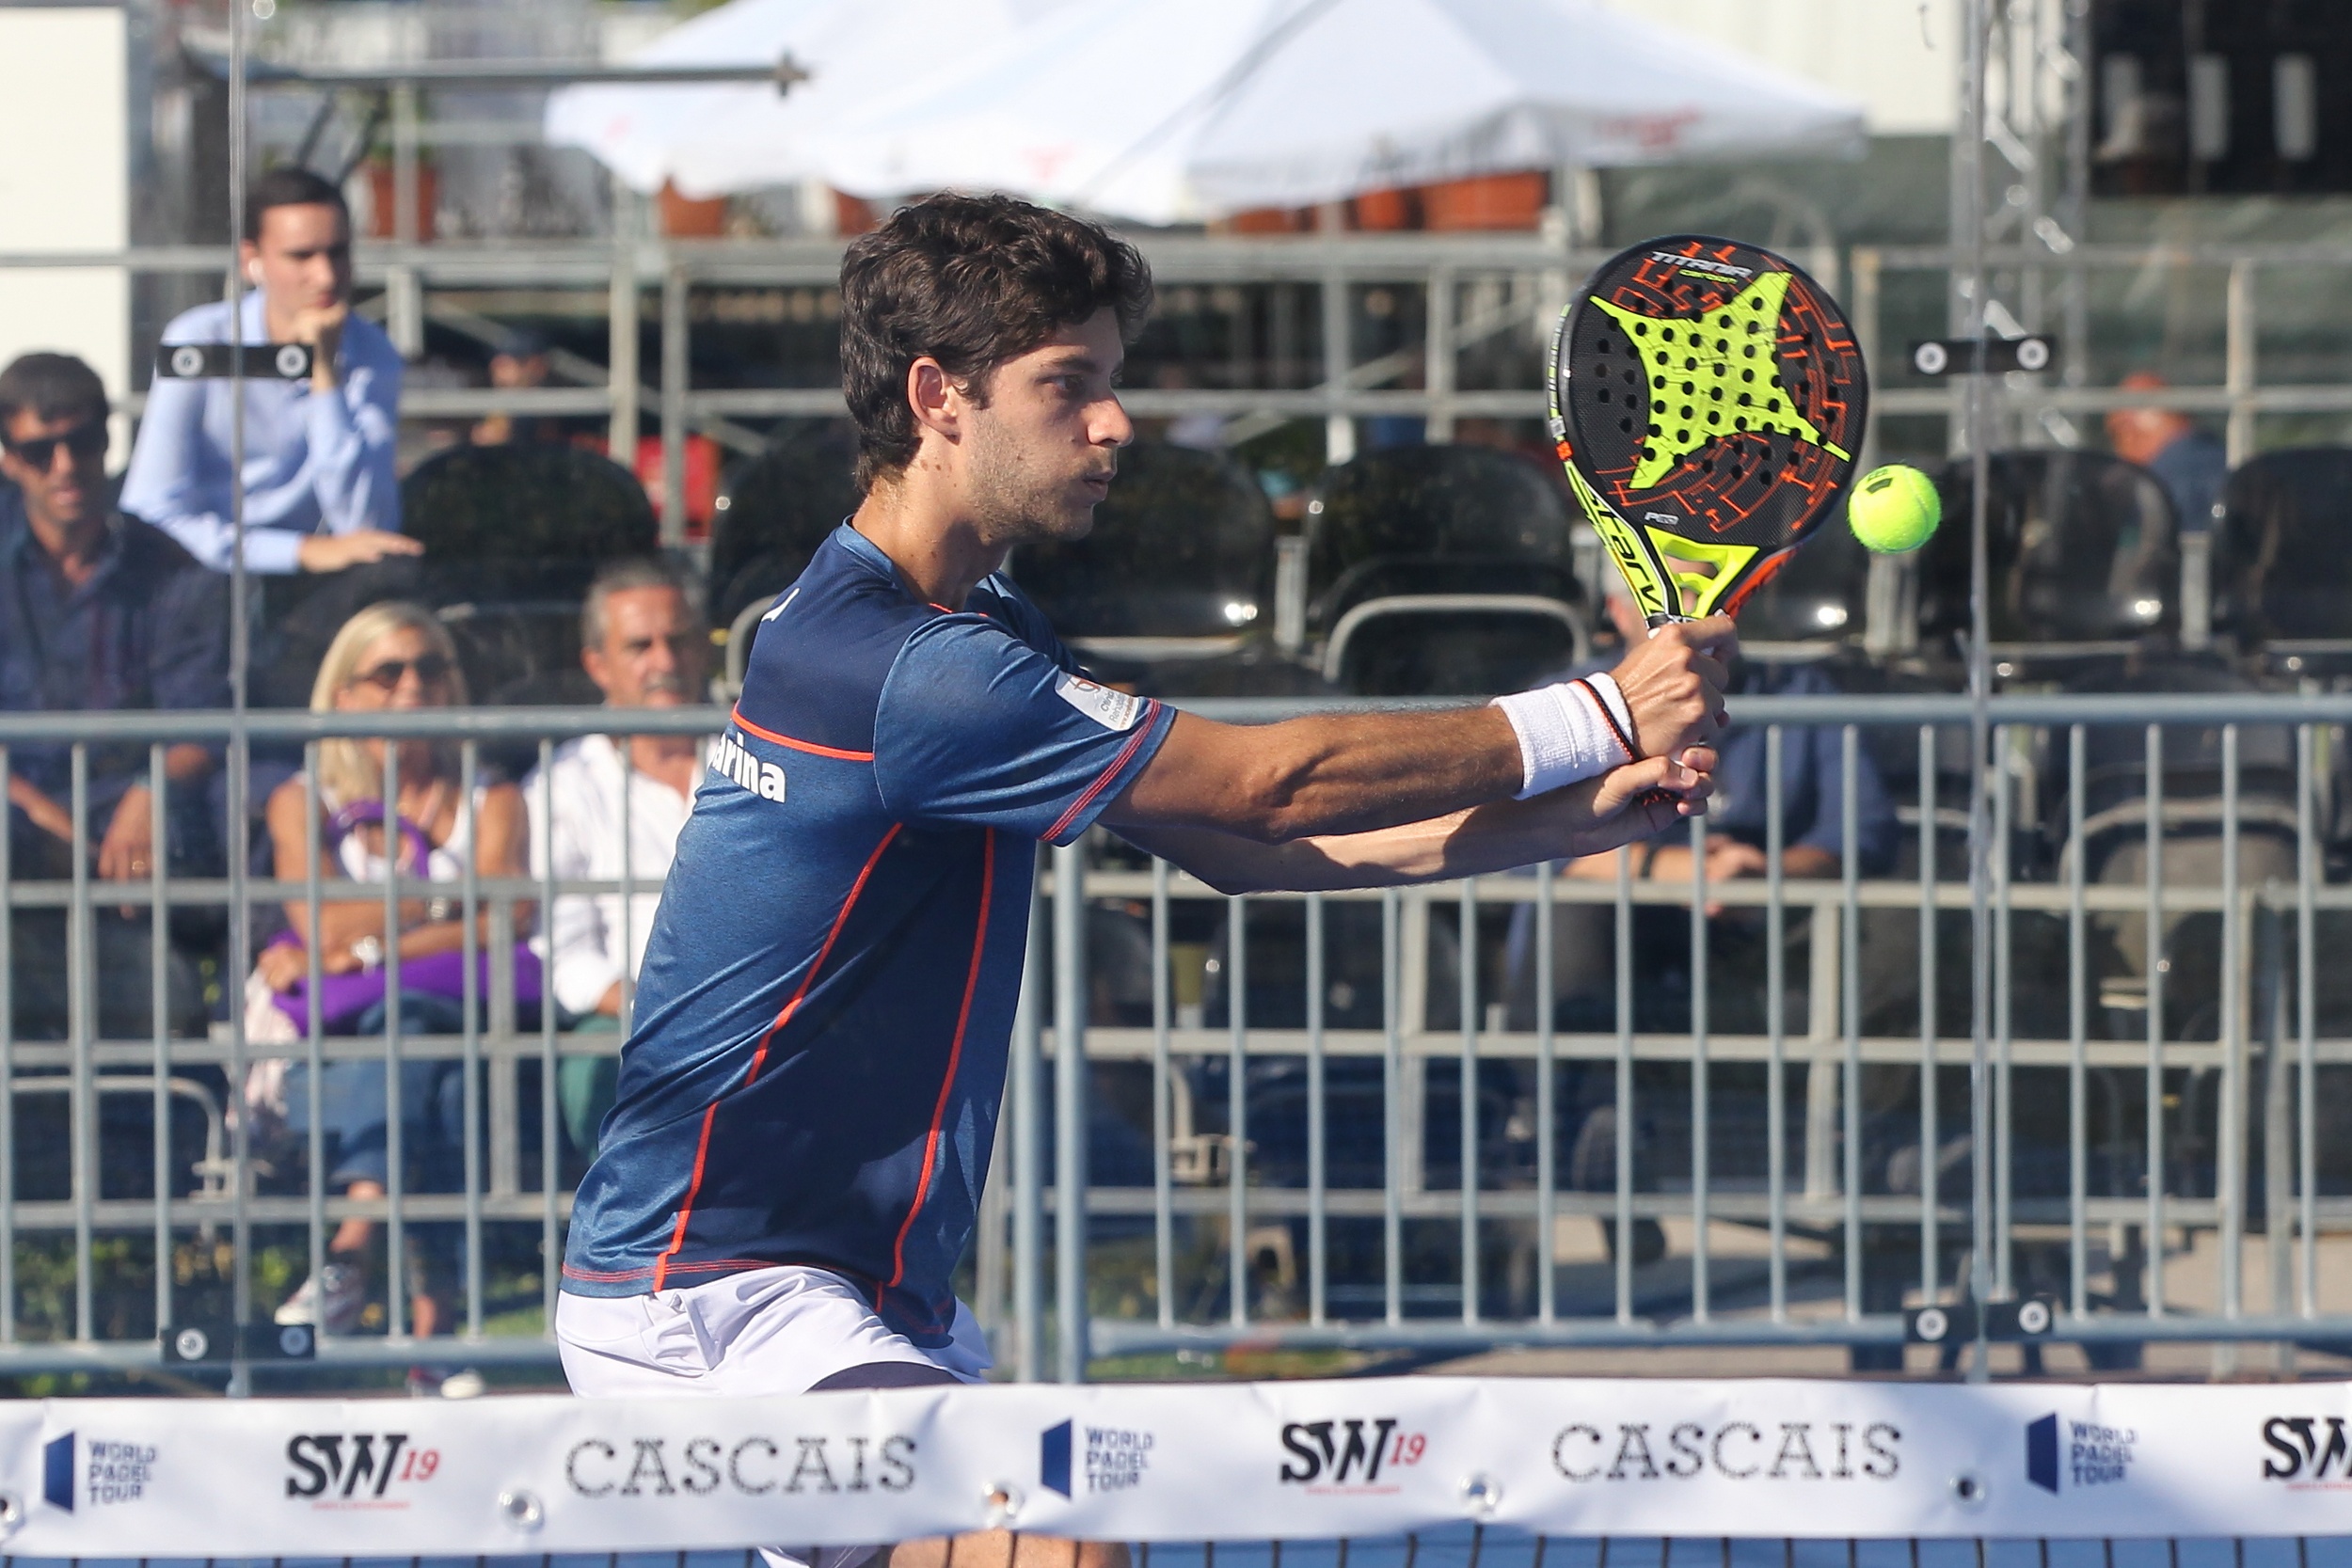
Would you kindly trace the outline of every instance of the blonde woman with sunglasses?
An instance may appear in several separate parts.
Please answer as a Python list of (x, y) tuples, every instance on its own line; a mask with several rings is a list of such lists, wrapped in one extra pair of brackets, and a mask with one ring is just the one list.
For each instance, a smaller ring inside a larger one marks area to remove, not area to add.
[[(379, 1034), (389, 1021), (385, 960), (396, 949), (400, 963), (399, 1018), (404, 1035), (448, 1034), (463, 1029), (463, 918), (453, 897), (403, 899), (397, 929), (388, 929), (382, 894), (389, 857), (400, 879), (457, 883), (469, 859), (483, 879), (522, 875), (526, 852), (524, 800), (512, 783), (480, 784), (466, 802), (453, 742), (399, 740), (395, 800), (383, 800), (389, 741), (330, 738), (317, 743), (316, 824), (308, 779), (299, 773), (272, 792), (266, 812), (278, 879), (299, 881), (308, 875), (311, 843), (320, 845), (324, 878), (373, 886), (365, 896), (321, 901), (315, 915), (302, 898), (284, 904), (288, 928), (261, 951), (247, 992), (248, 1031), (259, 1040), (305, 1038), (313, 1005), (324, 1034)], [(391, 712), (465, 705), (467, 687), (447, 631), (431, 612), (414, 604), (385, 601), (355, 614), (332, 641), (312, 688), (312, 711)], [(355, 1199), (381, 1199), (387, 1191), (389, 1111), (386, 1071), (378, 1062), (329, 1063), (320, 1076), (321, 1122), (330, 1141), (328, 1184)], [(402, 1140), (411, 1190), (451, 1190), (463, 1164), (462, 1068), (451, 1061), (406, 1059), (399, 1069)], [(346, 1332), (358, 1326), (368, 1298), (375, 1220), (353, 1216), (331, 1235), (326, 1267), (281, 1307), (277, 1319)], [(413, 1275), (410, 1331), (422, 1338), (445, 1326), (445, 1261), (422, 1247)], [(281, 1099), (290, 1129), (307, 1133), (310, 1086), (297, 1063), (285, 1069)], [(535, 1006), (539, 988), (536, 958), (519, 942), (514, 954), (518, 1006)], [(478, 913), (476, 998), (488, 995), (487, 908)], [(307, 991), (312, 947), (325, 982), (314, 999)]]

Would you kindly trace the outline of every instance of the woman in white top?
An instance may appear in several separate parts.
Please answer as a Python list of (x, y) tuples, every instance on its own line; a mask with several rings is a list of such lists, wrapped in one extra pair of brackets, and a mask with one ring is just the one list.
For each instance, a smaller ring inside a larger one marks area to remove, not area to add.
[[(519, 876), (525, 858), (525, 812), (520, 791), (505, 782), (478, 788), (469, 813), (462, 798), (456, 747), (448, 741), (399, 741), (396, 798), (389, 813), (382, 800), (387, 741), (328, 738), (316, 746), (324, 877), (381, 884), (389, 852), (402, 877), (454, 882), (469, 854), (482, 878)], [(326, 1032), (368, 1034), (384, 1029), (387, 998), (340, 1019), (332, 977), (373, 974), (395, 946), (402, 964), (446, 968), (466, 943), (463, 918), (445, 899), (408, 898), (400, 904), (398, 930), (387, 930), (385, 899), (379, 895), (320, 903), (314, 930), (309, 902), (294, 898), (284, 906), (291, 930), (260, 954), (254, 974), (277, 1004), (302, 1019), (311, 947), (329, 984), (317, 1000)], [(466, 684), (448, 633), (432, 612), (411, 603), (385, 602), (363, 609), (342, 626), (326, 655), (311, 692), (313, 711), (397, 711), (465, 705)], [(330, 1182), (355, 1199), (382, 1198), (387, 1191), (389, 1107), (380, 1063), (331, 1062), (321, 1074), (322, 1123), (334, 1139)], [(411, 1163), (442, 1164), (463, 1151), (459, 1063), (410, 1059), (400, 1069), (404, 1150)], [(329, 1241), (327, 1268), (279, 1308), (278, 1321), (316, 1323), (337, 1333), (355, 1327), (365, 1306), (374, 1220), (345, 1219)], [(299, 774), (272, 792), (266, 811), (278, 879), (299, 881), (308, 875), (312, 829), (308, 782)], [(414, 1033), (446, 1033), (462, 1027), (462, 1009), (454, 1001), (404, 985), (400, 1002), (403, 1029)], [(431, 1267), (418, 1268), (411, 1332), (428, 1336), (443, 1326), (446, 1308)], [(307, 1130), (310, 1088), (297, 1066), (285, 1085), (287, 1112)], [(489, 925), (486, 905), (478, 917), (477, 942), (486, 950)], [(444, 1173), (427, 1169), (420, 1179), (429, 1187)]]

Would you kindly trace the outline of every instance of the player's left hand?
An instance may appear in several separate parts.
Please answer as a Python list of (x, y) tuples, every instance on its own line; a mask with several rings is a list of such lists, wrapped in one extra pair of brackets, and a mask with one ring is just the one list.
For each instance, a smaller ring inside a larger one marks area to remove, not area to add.
[(1568, 859), (1603, 853), (1660, 832), (1681, 818), (1702, 815), (1712, 790), (1717, 755), (1709, 747), (1691, 747), (1677, 759), (1652, 757), (1620, 767), (1599, 776), (1539, 798), (1553, 821), (1547, 825), (1558, 847), (1552, 858)]

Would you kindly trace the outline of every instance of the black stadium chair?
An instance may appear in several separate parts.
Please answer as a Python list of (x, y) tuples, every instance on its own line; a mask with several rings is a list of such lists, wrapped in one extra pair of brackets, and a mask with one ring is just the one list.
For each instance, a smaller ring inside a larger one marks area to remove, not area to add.
[(2215, 624), (2277, 665), (2293, 658), (2295, 671), (2352, 671), (2352, 553), (2344, 546), (2352, 521), (2352, 447), (2315, 447), (2271, 451), (2247, 461), (2232, 473), (2223, 491), (2216, 531), (2213, 565)]
[(1846, 526), (1840, 512), (1822, 524), (1816, 534), (1742, 603), (1739, 617), (1742, 646), (1752, 657), (1770, 653), (1772, 644), (1835, 645), (1859, 640), (1865, 630), (1871, 556)]
[(1350, 691), (1375, 695), (1474, 695), (1515, 689), (1582, 658), (1589, 644), (1586, 599), (1572, 569), (1568, 502), (1539, 467), (1519, 456), (1477, 447), (1436, 446), (1369, 452), (1329, 471), (1308, 520), (1308, 632), (1321, 642), (1324, 675)]
[(717, 500), (711, 533), (709, 612), (712, 626), (728, 628), (727, 663), (731, 685), (738, 684), (756, 631), (756, 614), (799, 576), (817, 548), (859, 504), (854, 481), (855, 445), (844, 427), (827, 426), (819, 431), (788, 431), (729, 476)]
[(1161, 443), (1139, 443), (1120, 453), (1119, 473), (1086, 539), (1020, 546), (1009, 565), (1014, 578), (1072, 646), (1104, 666), (1205, 658), (1234, 652), (1247, 639), (1270, 633), (1273, 617), (1274, 521), (1263, 494), (1252, 478), (1222, 453)]
[(453, 632), (479, 703), (594, 702), (598, 696), (579, 670), (578, 614), (586, 589), (599, 568), (614, 560), (657, 552), (660, 531), (649, 500), (636, 477), (595, 452), (546, 442), (453, 448), (421, 464), (402, 485), (405, 531), (426, 546), (420, 564), (424, 596)]
[(649, 501), (636, 478), (596, 453), (562, 445), (532, 443), (452, 449), (423, 461), (402, 483), (403, 529), (425, 546), (422, 557), (400, 557), (331, 574), (270, 578), (261, 584), (266, 631), (255, 659), (257, 702), (264, 705), (307, 706), (311, 680), (337, 630), (360, 607), (388, 598), (415, 599), (435, 609), (453, 633), (476, 702), (594, 702), (599, 696), (578, 669), (578, 612), (588, 583), (606, 562), (659, 549), (658, 529)]
[[(2146, 469), (2107, 454), (2067, 451), (2022, 451), (1992, 453), (1987, 515), (1991, 642), (2015, 663), (2121, 656), (2151, 636), (2176, 637), (2180, 625), (2178, 531), (2163, 484)], [(1918, 581), (1922, 644), (1938, 653), (1950, 652), (1969, 629), (1971, 461), (1963, 456), (1947, 465), (1937, 479), (1946, 523), (1923, 549)]]

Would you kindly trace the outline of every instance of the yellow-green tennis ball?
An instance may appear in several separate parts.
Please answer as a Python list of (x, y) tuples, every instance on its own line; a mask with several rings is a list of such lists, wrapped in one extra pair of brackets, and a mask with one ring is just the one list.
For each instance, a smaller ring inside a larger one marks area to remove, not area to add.
[(1847, 515), (1851, 531), (1872, 552), (1900, 553), (1917, 549), (1934, 533), (1941, 520), (1940, 498), (1931, 479), (1919, 469), (1902, 464), (1878, 467), (1863, 477), (1849, 495)]

